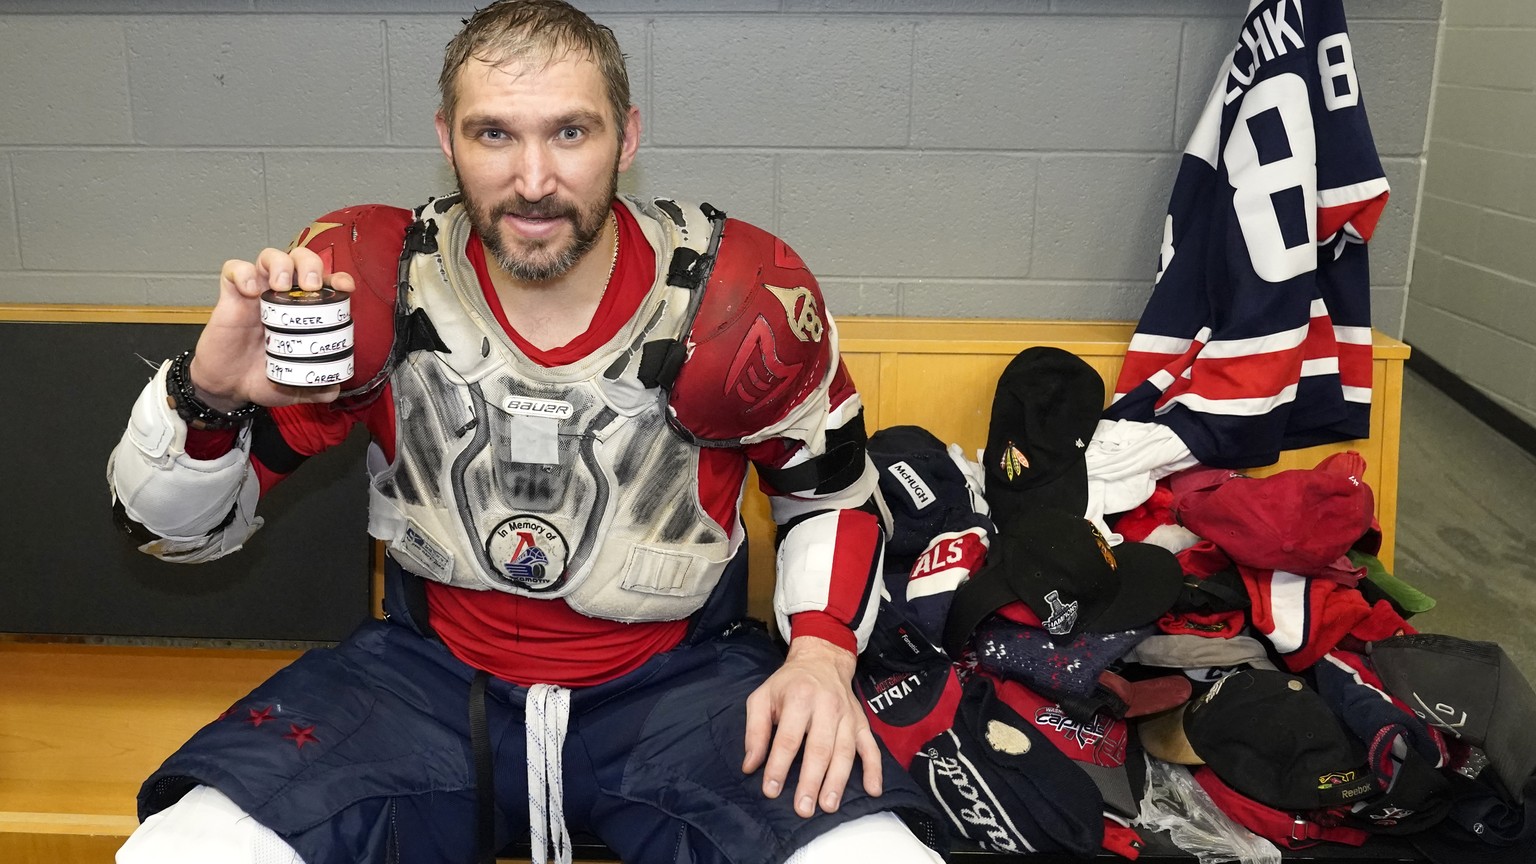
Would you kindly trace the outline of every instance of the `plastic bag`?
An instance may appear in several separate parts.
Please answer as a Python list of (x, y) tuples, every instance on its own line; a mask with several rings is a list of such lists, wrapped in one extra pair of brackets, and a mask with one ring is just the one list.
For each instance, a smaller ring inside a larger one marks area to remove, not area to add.
[(1233, 821), (1218, 808), (1208, 795), (1194, 780), (1187, 768), (1147, 757), (1146, 791), (1142, 799), (1140, 813), (1134, 824), (1139, 827), (1168, 832), (1176, 845), (1184, 851), (1196, 856), (1201, 864), (1236, 861), (1245, 864), (1281, 864), (1281, 852), (1275, 845)]

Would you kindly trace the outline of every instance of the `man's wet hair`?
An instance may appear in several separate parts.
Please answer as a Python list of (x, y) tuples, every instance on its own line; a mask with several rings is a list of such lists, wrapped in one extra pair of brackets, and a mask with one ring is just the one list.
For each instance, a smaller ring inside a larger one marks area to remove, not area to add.
[(617, 131), (622, 136), (630, 103), (630, 88), (624, 58), (613, 31), (561, 0), (499, 0), (475, 12), (447, 45), (439, 80), (440, 112), (452, 124), (458, 96), (457, 84), (460, 71), (472, 57), (494, 66), (512, 63), (529, 63), (541, 68), (575, 53), (596, 62), (602, 75)]

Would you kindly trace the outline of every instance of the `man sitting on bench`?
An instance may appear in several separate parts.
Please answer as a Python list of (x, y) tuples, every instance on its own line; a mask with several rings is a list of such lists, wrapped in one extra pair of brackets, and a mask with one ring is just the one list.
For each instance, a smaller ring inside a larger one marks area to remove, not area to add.
[[(202, 729), (142, 786), (139, 829), (118, 854), (119, 862), (481, 862), (515, 839), (569, 861), (567, 826), (591, 831), (627, 862), (936, 862), (897, 814), (922, 821), (927, 800), (875, 739), (849, 687), (856, 656), (872, 628), (882, 539), (859, 402), (814, 278), (783, 241), (706, 206), (615, 197), (617, 175), (631, 166), (642, 130), (613, 33), (558, 0), (504, 0), (476, 13), (446, 49), (436, 127), (460, 189), (413, 212), (376, 205), (340, 209), (314, 222), (291, 247), (224, 264), (217, 304), (194, 350), (165, 363), (140, 397), (109, 469), (118, 515), (153, 555), (193, 563), (236, 551), (259, 525), (258, 497), (359, 423), (371, 432), (370, 531), (388, 546), (386, 620), (367, 622), (336, 648), (309, 652)], [(270, 381), (263, 293), (351, 302), (337, 332), (350, 330), (353, 373), (344, 383), (312, 387)], [(745, 616), (746, 547), (737, 509), (749, 462), (758, 468), (779, 525), (776, 612), (788, 655)]]

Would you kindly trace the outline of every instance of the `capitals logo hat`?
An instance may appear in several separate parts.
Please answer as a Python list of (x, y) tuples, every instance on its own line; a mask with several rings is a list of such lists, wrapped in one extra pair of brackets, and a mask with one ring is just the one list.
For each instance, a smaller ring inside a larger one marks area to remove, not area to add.
[(1375, 779), (1368, 766), (1365, 747), (1341, 726), (1324, 700), (1299, 677), (1277, 671), (1256, 669), (1234, 672), (1182, 708), (1140, 723), (1138, 733), (1149, 754), (1173, 763), (1208, 765), (1226, 784), (1251, 799), (1276, 808), (1304, 811), (1351, 805), (1376, 793)]
[(1152, 623), (1171, 608), (1181, 590), (1183, 575), (1176, 557), (1166, 549), (1148, 544), (1126, 542), (1112, 548), (1089, 521), (1061, 510), (1024, 505), (1001, 531), (988, 553), (986, 564), (956, 592), (945, 631), (944, 648), (955, 657), (983, 619), (1008, 603), (1021, 599), (1039, 618), (1043, 629), (1054, 637), (1073, 636), (1082, 632), (1111, 633), (1132, 630)]
[(1105, 404), (1105, 385), (1097, 372), (1078, 356), (1058, 348), (1042, 346), (1025, 349), (1011, 361), (1000, 376), (992, 405), (985, 455), (985, 493), (996, 525), (1002, 529), (1024, 505), (1051, 507), (1079, 517), (1086, 515), (1088, 500), (1086, 448), (1093, 435)]
[[(1105, 810), (1127, 820), (1134, 820), (1140, 813), (1138, 788), (1143, 785), (1144, 777), (1134, 783), (1130, 774), (1128, 757), (1131, 738), (1127, 722), (1100, 711), (1084, 721), (1075, 719), (1058, 703), (1018, 682), (998, 679), (994, 684), (999, 698), (1036, 727), (1045, 738), (1071, 759), (1093, 780), (1104, 800)], [(1135, 755), (1136, 765), (1144, 764), (1138, 751)]]
[(1511, 800), (1521, 802), (1536, 769), (1536, 693), (1497, 643), (1472, 641), (1439, 634), (1416, 634), (1385, 639), (1374, 643), (1369, 657), (1386, 689), (1442, 734), (1456, 736), (1483, 750)]
[(1104, 839), (1103, 800), (1093, 781), (1031, 723), (999, 699), (990, 680), (977, 674), (965, 685), (954, 727), (929, 740), (914, 756), (909, 772), (928, 793), (956, 833), (993, 851), (1009, 853), (1064, 852), (1087, 859), (1098, 851)]

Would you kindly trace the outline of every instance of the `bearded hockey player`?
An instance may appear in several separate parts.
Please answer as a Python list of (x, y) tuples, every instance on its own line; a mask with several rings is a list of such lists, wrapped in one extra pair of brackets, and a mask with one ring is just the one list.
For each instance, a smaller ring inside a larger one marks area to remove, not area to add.
[[(568, 827), (593, 833), (628, 862), (936, 862), (903, 821), (924, 824), (925, 798), (876, 741), (849, 686), (856, 656), (873, 623), (882, 542), (858, 396), (838, 356), (836, 328), (805, 265), (782, 240), (703, 205), (616, 197), (617, 174), (631, 167), (641, 132), (618, 47), (610, 31), (556, 0), (507, 0), (477, 12), (446, 50), (436, 131), (460, 189), (414, 210), (353, 206), (321, 216), (288, 248), (224, 264), (218, 302), (194, 350), (166, 362), (140, 396), (108, 469), (119, 517), (152, 555), (189, 564), (233, 553), (258, 529), (261, 495), (359, 424), (370, 432), (370, 532), (387, 546), (386, 620), (367, 622), (336, 648), (309, 652), (209, 723), (145, 782), (138, 802), (142, 825), (119, 853), (118, 862), (460, 862), (489, 860), (509, 841), (528, 840), (536, 860), (571, 858)], [(268, 381), (258, 299), (264, 291), (325, 286), (350, 294), (356, 371), (345, 385), (307, 389)], [(775, 610), (788, 655), (744, 616), (746, 540), (738, 511), (748, 466), (756, 466), (779, 526)]]

